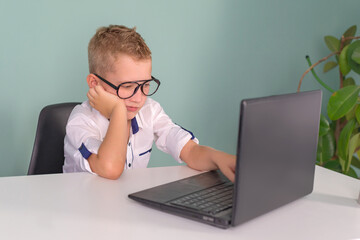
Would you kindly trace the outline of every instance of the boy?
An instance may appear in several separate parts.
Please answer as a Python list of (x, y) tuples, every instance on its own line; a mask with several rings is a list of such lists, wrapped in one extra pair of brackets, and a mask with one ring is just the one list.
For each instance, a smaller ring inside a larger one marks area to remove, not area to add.
[(172, 155), (177, 161), (186, 163), (190, 167), (197, 170), (207, 170), (220, 169), (230, 180), (234, 182), (235, 156), (204, 146), (198, 145), (198, 141), (192, 133), (173, 123), (157, 102), (147, 97), (155, 93), (160, 85), (160, 81), (151, 75), (152, 67), (151, 52), (141, 36), (133, 29), (123, 26), (111, 25), (107, 27), (99, 28), (89, 43), (88, 50), (89, 66), (90, 74), (86, 77), (89, 90), (87, 94), (88, 100), (75, 107), (70, 116), (66, 128), (66, 134), (64, 142), (65, 161), (63, 168), (64, 173), (69, 172), (87, 171), (109, 179), (118, 179), (125, 169), (147, 167), (150, 157), (153, 141), (160, 150)]

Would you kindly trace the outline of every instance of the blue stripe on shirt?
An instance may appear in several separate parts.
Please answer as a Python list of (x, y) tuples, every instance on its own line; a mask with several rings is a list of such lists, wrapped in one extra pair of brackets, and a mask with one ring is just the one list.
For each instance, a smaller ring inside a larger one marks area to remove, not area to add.
[(152, 150), (152, 148), (144, 152), (139, 154), (139, 156), (145, 155), (146, 153), (150, 153)]
[(88, 150), (84, 144), (83, 142), (82, 144), (78, 150), (79, 150), (83, 157), (83, 158), (88, 159), (92, 153)]
[(194, 134), (190, 131), (177, 124), (175, 125), (177, 125), (182, 129), (190, 134), (191, 134), (191, 140), (195, 139), (195, 138)]

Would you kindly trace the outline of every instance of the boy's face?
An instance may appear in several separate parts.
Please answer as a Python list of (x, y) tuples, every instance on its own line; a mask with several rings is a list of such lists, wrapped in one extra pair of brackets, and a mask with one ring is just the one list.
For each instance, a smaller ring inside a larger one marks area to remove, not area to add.
[[(114, 64), (112, 72), (109, 72), (103, 77), (107, 80), (116, 86), (117, 86), (124, 82), (128, 82), (151, 79), (152, 63), (151, 59), (136, 60), (128, 55), (123, 54), (119, 55), (117, 60)], [(132, 120), (145, 103), (147, 96), (146, 97), (139, 88), (135, 95), (127, 99), (123, 100), (127, 109), (127, 116), (128, 120)], [(112, 88), (103, 82), (101, 80), (99, 83), (103, 86), (105, 90), (113, 94), (117, 95), (116, 90)]]

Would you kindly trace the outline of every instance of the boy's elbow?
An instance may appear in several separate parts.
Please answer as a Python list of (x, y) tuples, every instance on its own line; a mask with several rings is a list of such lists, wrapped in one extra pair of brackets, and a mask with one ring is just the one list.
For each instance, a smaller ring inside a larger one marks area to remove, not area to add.
[(93, 164), (90, 163), (91, 168), (94, 167), (93, 171), (100, 176), (108, 179), (115, 180), (119, 178), (122, 174), (124, 170), (124, 164), (125, 160), (121, 161), (119, 161), (119, 159), (114, 160), (106, 159), (108, 160), (100, 159), (97, 155), (96, 159), (92, 159)]
[(103, 168), (101, 172), (100, 176), (108, 179), (115, 180), (119, 178), (122, 174), (124, 169), (124, 165), (120, 166), (119, 164), (107, 163), (103, 165)]
[(114, 171), (114, 169), (108, 172), (108, 174), (107, 178), (112, 180), (116, 180), (122, 175), (124, 168), (124, 167), (119, 168), (121, 169), (115, 169)]

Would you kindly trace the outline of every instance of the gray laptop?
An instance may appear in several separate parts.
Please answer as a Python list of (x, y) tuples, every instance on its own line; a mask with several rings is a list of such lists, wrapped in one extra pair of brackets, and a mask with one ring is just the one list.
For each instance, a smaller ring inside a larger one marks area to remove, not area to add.
[(311, 193), (313, 188), (322, 94), (320, 90), (243, 100), (241, 104), (237, 152), (236, 175), (234, 184), (226, 179), (220, 171), (211, 171), (128, 195), (130, 198), (149, 206), (163, 211), (219, 227), (224, 228), (241, 224)]

